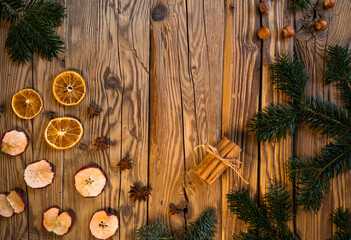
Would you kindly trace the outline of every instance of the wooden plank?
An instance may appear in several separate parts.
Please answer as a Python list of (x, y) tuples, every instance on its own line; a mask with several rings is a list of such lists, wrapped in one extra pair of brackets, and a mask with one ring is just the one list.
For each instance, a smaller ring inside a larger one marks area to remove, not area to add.
[[(116, 142), (120, 135), (111, 134), (109, 126), (115, 124), (120, 115), (119, 105), (116, 100), (116, 95), (119, 95), (120, 83), (118, 57), (117, 24), (118, 10), (115, 2), (87, 0), (66, 1), (68, 16), (66, 20), (66, 33), (65, 69), (73, 69), (81, 73), (87, 83), (87, 94), (84, 100), (77, 106), (65, 108), (65, 115), (75, 117), (81, 120), (84, 128), (84, 135), (79, 145), (64, 152), (64, 184), (63, 209), (73, 209), (75, 216), (75, 224), (69, 236), (77, 236), (81, 239), (92, 239), (88, 226), (91, 217), (96, 210), (107, 209), (114, 212), (118, 211), (119, 183), (119, 176), (115, 177), (116, 171), (110, 160), (110, 156), (119, 158), (120, 154), (110, 155), (109, 152), (118, 153), (120, 148)], [(96, 198), (83, 198), (76, 190), (73, 183), (74, 174), (82, 167), (90, 164), (97, 164), (102, 168), (107, 177), (107, 183), (104, 192)], [(97, 151), (91, 146), (96, 138), (102, 136), (111, 138), (111, 151)], [(89, 120), (87, 113), (87, 108), (92, 101), (104, 110), (99, 116)]]
[[(170, 226), (172, 229), (176, 229), (184, 225), (184, 218), (181, 214), (174, 216), (168, 216), (168, 206), (171, 202), (178, 206), (186, 206), (186, 202), (183, 191), (184, 179), (184, 151), (183, 132), (184, 128), (182, 116), (183, 109), (182, 108), (181, 81), (185, 74), (182, 67), (183, 62), (186, 58), (187, 47), (186, 42), (181, 37), (184, 32), (182, 28), (186, 21), (184, 17), (186, 9), (184, 2), (172, 1), (164, 3), (167, 8), (166, 17), (163, 19), (155, 15), (156, 11), (160, 10), (160, 16), (165, 13), (157, 0), (151, 3), (151, 11), (154, 15), (153, 21), (151, 21), (150, 86), (150, 115), (149, 172), (149, 183), (152, 190), (149, 202), (149, 222), (158, 221)], [(158, 10), (153, 9), (158, 6)]]
[[(194, 147), (204, 143), (208, 143), (214, 146), (221, 138), (221, 112), (222, 90), (222, 73), (223, 51), (224, 29), (224, 1), (187, 1), (187, 10), (186, 14), (187, 26), (182, 25), (179, 29), (187, 32), (181, 38), (186, 38), (189, 46), (187, 55), (188, 59), (181, 61), (184, 65), (183, 70), (185, 76), (181, 80), (183, 107), (185, 160), (185, 164), (187, 175), (191, 176), (192, 170), (207, 154), (203, 151), (194, 151)], [(221, 185), (219, 180), (210, 186), (205, 186), (202, 182), (190, 177), (190, 179), (186, 179), (186, 191), (188, 202), (186, 220), (191, 221), (198, 217), (203, 210), (210, 208), (215, 210), (217, 223), (217, 231), (215, 235), (215, 239), (221, 239)]]
[[(345, 31), (345, 26), (351, 22), (351, 3), (348, 1), (338, 1), (334, 8), (329, 9), (325, 14), (330, 21), (328, 32), (328, 45), (333, 46), (337, 44), (341, 46), (345, 46), (349, 45), (349, 48), (351, 48), (351, 31)], [(332, 195), (332, 211), (340, 207), (345, 210), (346, 209), (350, 210), (351, 204), (351, 197), (350, 193), (351, 189), (351, 173), (350, 171), (337, 177), (332, 181), (332, 192), (329, 193)], [(342, 104), (340, 97), (339, 90), (338, 92), (334, 84), (332, 84), (329, 99), (330, 100), (337, 103)], [(333, 227), (335, 231), (335, 224)]]
[[(38, 91), (42, 97), (44, 105), (40, 115), (33, 119), (33, 156), (28, 163), (33, 162), (43, 159), (45, 159), (51, 163), (55, 171), (54, 182), (44, 189), (33, 189), (28, 187), (28, 197), (30, 202), (36, 204), (31, 204), (28, 218), (29, 220), (29, 239), (43, 239), (47, 240), (52, 239), (59, 239), (55, 234), (47, 232), (42, 225), (42, 215), (45, 210), (52, 206), (62, 207), (63, 187), (63, 152), (54, 149), (47, 144), (44, 138), (44, 132), (48, 122), (53, 118), (63, 115), (64, 107), (59, 104), (54, 98), (52, 92), (52, 84), (56, 75), (63, 71), (65, 67), (64, 58), (64, 53), (60, 53), (59, 58), (48, 61), (40, 59), (36, 54), (33, 63), (33, 88)], [(56, 31), (64, 42), (64, 23)]]
[(222, 239), (230, 239), (232, 234), (244, 229), (243, 223), (230, 213), (226, 201), (226, 194), (231, 190), (244, 189), (249, 188), (252, 196), (257, 199), (258, 158), (259, 160), (258, 144), (253, 134), (248, 132), (246, 128), (247, 122), (259, 108), (260, 80), (261, 55), (260, 50), (261, 44), (259, 39), (257, 38), (256, 33), (260, 26), (260, 18), (257, 11), (257, 6), (259, 2), (255, 0), (237, 1), (226, 1), (225, 10), (225, 38), (223, 70), (223, 94), (222, 117), (222, 134), (240, 146), (243, 150), (240, 159), (244, 164), (243, 177), (249, 181), (249, 186), (242, 182), (238, 176), (231, 170), (223, 174), (222, 181)]
[(121, 173), (121, 183), (119, 191), (119, 204), (121, 225), (120, 230), (120, 239), (136, 239), (135, 232), (142, 224), (147, 224), (147, 202), (133, 202), (129, 197), (128, 191), (133, 184), (138, 183), (144, 186), (148, 184), (148, 149), (149, 107), (149, 60), (150, 6), (150, 1), (127, 0), (119, 1), (118, 30), (118, 35), (119, 51), (121, 71), (120, 75), (123, 80), (122, 107), (121, 125), (116, 125), (117, 128), (121, 127), (121, 137), (113, 134), (120, 132), (111, 125), (111, 139), (117, 142), (117, 146), (121, 146), (121, 158), (113, 157), (110, 162), (114, 165), (122, 158), (127, 156), (131, 158), (133, 165), (132, 170), (126, 170)]
[[(23, 176), (23, 172), (27, 162), (31, 161), (32, 155), (33, 140), (32, 131), (32, 120), (22, 120), (16, 116), (11, 107), (11, 100), (14, 93), (26, 88), (32, 88), (32, 64), (26, 64), (26, 65), (14, 63), (10, 58), (5, 47), (5, 42), (9, 26), (3, 20), (0, 25), (0, 47), (1, 51), (0, 60), (0, 76), (2, 89), (2, 93), (0, 97), (0, 103), (1, 109), (0, 117), (1, 135), (7, 131), (13, 129), (24, 130), (30, 139), (30, 142), (25, 153), (16, 157), (11, 157), (1, 152), (0, 155), (0, 182), (2, 183), (0, 187), (0, 192), (9, 192), (13, 189), (17, 188), (22, 190), (23, 196), (27, 200), (26, 186)], [(28, 214), (30, 203), (27, 201), (27, 211), (19, 214), (15, 214), (10, 218), (0, 217), (0, 239), (28, 239)]]
[[(313, 30), (313, 24), (312, 27), (312, 31), (315, 36), (311, 35), (311, 28), (308, 28), (308, 24), (316, 18), (324, 15), (325, 11), (322, 5), (322, 1), (313, 1), (313, 9), (315, 9), (317, 14), (315, 15), (313, 10), (310, 11), (305, 15), (299, 12), (296, 16), (296, 28), (298, 31), (295, 41), (295, 48), (297, 56), (302, 60), (309, 75), (310, 79), (307, 84), (306, 90), (307, 94), (327, 99), (328, 97), (328, 87), (323, 86), (323, 78), (325, 70), (325, 50), (328, 44), (328, 31), (317, 33)], [(332, 210), (332, 199), (331, 194), (325, 196), (323, 205), (317, 215), (306, 214), (299, 208), (297, 209), (296, 220), (296, 233), (303, 239), (322, 239), (331, 236), (331, 224), (329, 220), (329, 215)], [(294, 139), (294, 155), (299, 156), (316, 154), (327, 142), (324, 136), (313, 133), (305, 126), (300, 125)], [(331, 187), (330, 192), (333, 191)]]
[[(292, 10), (289, 10), (290, 1), (285, 0), (283, 1), (271, 1), (271, 11), (267, 14), (261, 16), (263, 26), (270, 28), (271, 32), (271, 38), (262, 41), (262, 61), (261, 74), (262, 72), (261, 109), (262, 109), (270, 105), (279, 103), (283, 99), (287, 100), (284, 94), (274, 89), (270, 67), (274, 59), (280, 54), (287, 54), (292, 52), (293, 48), (293, 38), (287, 39), (284, 38), (282, 33), (283, 29), (286, 25), (293, 25), (294, 16)], [(286, 137), (288, 138), (280, 141), (281, 142), (268, 143), (268, 142), (260, 144), (260, 162), (259, 185), (259, 191), (261, 200), (266, 191), (267, 187), (269, 187), (271, 183), (276, 184), (281, 184), (291, 193), (291, 201), (293, 201), (293, 184), (287, 179), (286, 168), (286, 161), (292, 157), (292, 137)], [(293, 230), (293, 222), (289, 223), (292, 230)]]

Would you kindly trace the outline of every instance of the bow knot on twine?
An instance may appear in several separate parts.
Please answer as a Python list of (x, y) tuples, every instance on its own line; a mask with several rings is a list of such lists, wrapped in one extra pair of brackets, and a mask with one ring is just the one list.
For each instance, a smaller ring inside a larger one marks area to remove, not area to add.
[[(235, 171), (242, 180), (247, 184), (249, 184), (243, 177), (240, 172), (243, 168), (243, 163), (236, 158), (226, 158), (221, 156), (217, 148), (209, 144), (202, 144), (195, 147), (194, 150), (201, 148), (207, 152), (207, 153), (211, 154)], [(195, 160), (195, 155), (194, 158)]]

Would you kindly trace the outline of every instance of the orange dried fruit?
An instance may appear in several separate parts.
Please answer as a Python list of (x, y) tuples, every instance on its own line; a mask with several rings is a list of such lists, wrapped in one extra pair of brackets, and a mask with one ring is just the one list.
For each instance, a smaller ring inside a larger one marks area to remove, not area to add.
[(43, 105), (42, 99), (41, 98), (39, 94), (35, 91), (31, 89), (25, 89), (16, 93), (12, 98), (12, 108), (16, 115), (21, 118), (24, 119), (31, 119), (38, 115), (42, 109)]
[(44, 160), (41, 160), (36, 162), (29, 164), (26, 168), (24, 172), (24, 179), (27, 185), (32, 188), (44, 188), (50, 185), (53, 181), (54, 177), (54, 173), (51, 165), (48, 161)]
[(73, 224), (73, 219), (72, 215), (68, 212), (61, 212), (59, 208), (55, 207), (51, 207), (44, 212), (43, 217), (43, 226), (48, 232), (52, 232), (56, 234), (57, 235), (64, 235), (68, 233)]
[(66, 106), (71, 106), (79, 104), (82, 101), (86, 94), (86, 85), (84, 80), (82, 76), (76, 72), (72, 71), (65, 71), (56, 76), (53, 83), (52, 89), (55, 99), (60, 103)]
[(5, 193), (0, 194), (0, 215), (4, 217), (10, 217), (15, 213), (20, 213), (24, 211), (26, 207), (26, 204), (24, 199), (20, 193), (16, 190), (12, 190), (9, 194), (5, 194)]
[(49, 122), (45, 130), (44, 136), (47, 143), (55, 149), (62, 150), (71, 148), (77, 144), (80, 140), (83, 134), (83, 128), (80, 122), (76, 119), (68, 117), (60, 117), (54, 119)]
[(92, 235), (98, 239), (107, 239), (111, 237), (115, 234), (119, 227), (119, 222), (118, 218), (115, 214), (108, 212), (104, 210), (99, 211), (95, 212), (90, 221), (89, 226)]
[(7, 199), (7, 195), (3, 193), (1, 194), (0, 195), (0, 215), (4, 217), (11, 217), (13, 215), (14, 211), (12, 207), (10, 205)]
[(106, 178), (104, 174), (101, 169), (96, 166), (92, 165), (81, 168), (75, 175), (74, 178), (74, 183), (77, 191), (84, 197), (88, 198), (97, 196), (103, 191), (106, 184)]
[(4, 133), (0, 141), (1, 147), (1, 151), (11, 156), (17, 156), (23, 153), (26, 149), (28, 145), (28, 140), (27, 135), (22, 131), (12, 130)]
[(24, 199), (20, 193), (16, 190), (12, 190), (7, 196), (7, 199), (11, 207), (13, 208), (14, 212), (15, 213), (19, 213), (23, 212), (26, 208), (26, 203)]

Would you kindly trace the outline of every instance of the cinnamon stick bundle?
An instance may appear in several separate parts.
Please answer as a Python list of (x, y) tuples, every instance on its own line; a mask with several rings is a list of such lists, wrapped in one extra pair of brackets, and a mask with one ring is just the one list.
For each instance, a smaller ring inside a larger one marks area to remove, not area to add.
[[(214, 155), (209, 153), (202, 162), (194, 169), (194, 173), (199, 176), (199, 177), (206, 185), (210, 185), (214, 183), (222, 174), (228, 167), (228, 165)], [(242, 149), (237, 145), (225, 137), (216, 145), (219, 155), (223, 158), (235, 158), (241, 153)]]

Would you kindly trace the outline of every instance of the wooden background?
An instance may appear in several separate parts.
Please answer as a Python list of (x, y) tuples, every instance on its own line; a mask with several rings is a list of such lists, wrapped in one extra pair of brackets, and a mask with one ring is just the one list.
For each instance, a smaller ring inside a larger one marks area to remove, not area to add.
[[(61, 0), (67, 9), (67, 17), (58, 32), (65, 42), (65, 52), (50, 63), (36, 57), (32, 64), (20, 65), (11, 62), (4, 48), (8, 25), (0, 21), (0, 77), (2, 92), (0, 96), (0, 119), (1, 133), (14, 128), (24, 129), (30, 138), (30, 144), (24, 155), (14, 158), (0, 154), (0, 192), (18, 188), (24, 190), (28, 205), (27, 212), (8, 218), (0, 218), (0, 239), (59, 239), (44, 230), (41, 223), (43, 211), (54, 204), (75, 214), (75, 223), (71, 232), (61, 239), (92, 239), (88, 226), (89, 219), (97, 209), (110, 209), (119, 213), (121, 225), (114, 239), (126, 240), (135, 239), (135, 230), (143, 224), (158, 220), (174, 230), (197, 217), (203, 210), (210, 207), (216, 210), (217, 228), (216, 239), (230, 240), (232, 234), (245, 229), (244, 225), (228, 211), (225, 195), (231, 190), (250, 188), (251, 195), (259, 202), (270, 182), (282, 182), (293, 195), (293, 184), (286, 179), (284, 162), (294, 154), (314, 154), (328, 141), (324, 138), (301, 126), (295, 136), (279, 143), (259, 144), (246, 127), (247, 121), (258, 110), (269, 104), (278, 102), (282, 95), (273, 89), (269, 66), (276, 54), (293, 52), (303, 60), (309, 74), (308, 93), (338, 102), (336, 89), (322, 86), (326, 55), (324, 51), (328, 45), (350, 45), (351, 1), (338, 0), (336, 6), (329, 10), (323, 10), (322, 1), (314, 1), (313, 9), (307, 14), (293, 14), (289, 7), (289, 0), (273, 0), (271, 13), (261, 16), (257, 10), (258, 0)], [(244, 177), (250, 181), (248, 187), (231, 171), (227, 171), (213, 186), (196, 185), (196, 181), (187, 174), (206, 155), (201, 152), (192, 153), (195, 146), (204, 143), (215, 144), (225, 135), (244, 149), (240, 157), (245, 164)], [(351, 174), (347, 173), (334, 180), (320, 212), (316, 215), (306, 215), (298, 207), (291, 228), (304, 240), (328, 239), (333, 227), (328, 215), (338, 206), (351, 208)], [(75, 148), (64, 151), (53, 150), (44, 142), (43, 133), (47, 123), (52, 116), (73, 116), (81, 120), (85, 130), (83, 139)], [(54, 76), (68, 69), (80, 72), (87, 82), (88, 92), (82, 103), (75, 107), (62, 107), (54, 99), (50, 89)], [(86, 200), (78, 194), (73, 185), (73, 176), (79, 168), (94, 162), (101, 166), (108, 176), (107, 186), (101, 196)], [(32, 88), (41, 93), (44, 103), (42, 114), (32, 120), (21, 120), (11, 111), (10, 100), (13, 94), (24, 88)], [(26, 165), (43, 157), (55, 165), (56, 175), (52, 186), (37, 190), (27, 188), (23, 179), (23, 171)], [(151, 188), (151, 197), (147, 202), (135, 203), (128, 198), (129, 187), (137, 181)], [(91, 145), (98, 136), (107, 136), (111, 141), (111, 148), (104, 152), (96, 152)], [(327, 31), (319, 33), (312, 31), (310, 25), (319, 16), (328, 19), (330, 25)], [(116, 165), (121, 158), (128, 155), (133, 159), (133, 170), (120, 172)], [(100, 116), (90, 120), (87, 115), (87, 107), (93, 101), (104, 110)], [(283, 39), (281, 33), (283, 27), (289, 23), (295, 26), (298, 35), (292, 39)], [(270, 28), (273, 33), (268, 40), (260, 41), (255, 32), (263, 25)], [(168, 206), (171, 202), (184, 209), (185, 214), (168, 216)], [(167, 6), (167, 12), (153, 10), (161, 4)]]

